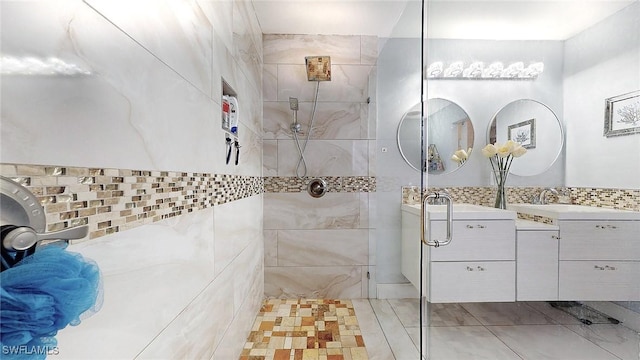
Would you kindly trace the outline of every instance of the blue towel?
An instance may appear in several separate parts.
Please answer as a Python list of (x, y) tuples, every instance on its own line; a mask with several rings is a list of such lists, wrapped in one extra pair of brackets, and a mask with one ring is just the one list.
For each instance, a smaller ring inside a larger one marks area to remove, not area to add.
[(84, 258), (79, 254), (66, 251), (64, 247), (52, 244), (41, 248), (12, 267), (0, 273), (0, 343), (3, 359), (45, 359), (47, 354), (57, 351), (57, 342), (55, 338), (57, 331), (67, 326), (80, 324), (81, 316), (97, 312), (102, 303), (97, 298), (102, 295), (102, 289), (99, 268), (95, 263)]

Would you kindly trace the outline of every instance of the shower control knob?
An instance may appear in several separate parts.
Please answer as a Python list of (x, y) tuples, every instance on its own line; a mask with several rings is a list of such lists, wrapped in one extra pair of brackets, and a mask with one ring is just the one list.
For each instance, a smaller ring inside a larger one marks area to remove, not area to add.
[(307, 187), (308, 192), (312, 197), (317, 198), (322, 197), (327, 191), (328, 190), (326, 181), (322, 180), (324, 179), (317, 178), (310, 181)]

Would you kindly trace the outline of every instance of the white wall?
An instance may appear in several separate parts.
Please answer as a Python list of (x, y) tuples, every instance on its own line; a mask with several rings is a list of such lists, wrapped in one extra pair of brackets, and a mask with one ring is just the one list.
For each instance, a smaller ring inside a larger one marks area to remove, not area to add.
[[(126, 2), (69, 0), (65, 1), (1, 2), (2, 56), (58, 58), (91, 71), (90, 75), (2, 75), (2, 86), (1, 163), (8, 163), (262, 176), (262, 33), (249, 2), (232, 1)], [(237, 359), (263, 298), (262, 195), (258, 195), (73, 245), (68, 250), (77, 251), (96, 261), (104, 274), (104, 308), (75, 327), (64, 329), (58, 333), (60, 359), (202, 358)], [(237, 92), (241, 106), (240, 119), (241, 166), (224, 165), (225, 141), (220, 125), (221, 76)]]
[(574, 187), (596, 187), (630, 189), (640, 189), (640, 134), (607, 138), (603, 136), (605, 107), (605, 99), (640, 89), (640, 3), (635, 3), (609, 18), (576, 36), (566, 41), (564, 54), (565, 58), (564, 81), (564, 109), (567, 126), (567, 166), (566, 185)]

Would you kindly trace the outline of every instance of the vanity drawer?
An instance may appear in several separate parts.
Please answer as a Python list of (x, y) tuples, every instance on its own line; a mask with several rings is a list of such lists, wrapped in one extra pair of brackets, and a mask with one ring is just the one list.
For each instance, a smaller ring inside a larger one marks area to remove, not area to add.
[[(515, 260), (515, 221), (511, 220), (454, 220), (453, 225), (453, 239), (449, 245), (430, 249), (430, 261), (475, 261), (498, 260)], [(446, 221), (431, 221), (429, 232), (430, 239), (446, 239)]]
[(630, 261), (560, 261), (559, 270), (559, 300), (606, 301), (640, 301), (640, 262)]
[(640, 221), (601, 221), (563, 221), (559, 222), (560, 232), (560, 251), (559, 256), (560, 260), (595, 260), (599, 259), (610, 260), (640, 260), (640, 241), (638, 237), (640, 230)]
[(430, 302), (437, 303), (466, 302), (510, 302), (515, 301), (515, 261), (493, 261), (491, 262), (431, 262), (430, 267), (430, 282), (428, 298)]

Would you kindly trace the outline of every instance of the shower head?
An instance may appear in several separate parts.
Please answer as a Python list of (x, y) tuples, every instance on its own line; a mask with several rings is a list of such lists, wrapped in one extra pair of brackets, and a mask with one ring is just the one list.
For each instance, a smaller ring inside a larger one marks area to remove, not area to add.
[(297, 98), (289, 97), (290, 109), (296, 111), (299, 109), (298, 103), (298, 99)]
[(307, 73), (308, 81), (331, 81), (331, 63), (330, 56), (305, 56), (305, 62)]

